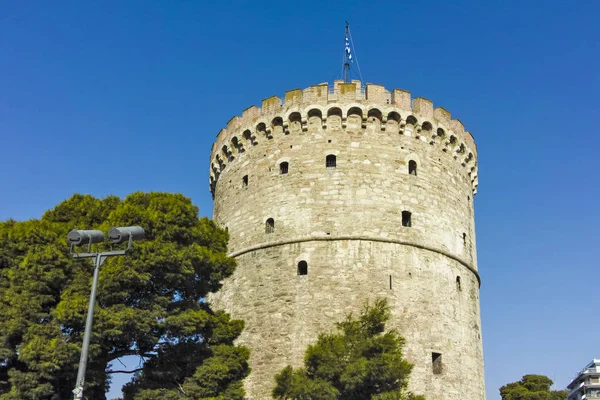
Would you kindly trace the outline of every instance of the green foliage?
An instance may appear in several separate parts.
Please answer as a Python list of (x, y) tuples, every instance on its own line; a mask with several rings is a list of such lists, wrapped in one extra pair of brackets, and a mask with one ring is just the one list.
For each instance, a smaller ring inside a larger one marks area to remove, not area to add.
[(562, 400), (566, 399), (568, 395), (568, 391), (551, 391), (550, 389), (553, 383), (551, 379), (542, 375), (525, 375), (520, 381), (516, 382), (510, 383), (500, 388), (500, 393), (503, 400)]
[(44, 214), (40, 220), (0, 222), (0, 380), (0, 400), (50, 400), (71, 398), (76, 376), (94, 267), (91, 261), (72, 259), (65, 239), (71, 229), (100, 229), (105, 232), (112, 226), (141, 225), (146, 231), (146, 239), (135, 243), (133, 250), (125, 257), (109, 258), (101, 269), (86, 382), (85, 394), (88, 399), (104, 399), (116, 359), (129, 355), (139, 355), (142, 366), (126, 389), (126, 400), (173, 399), (241, 399), (244, 394), (241, 381), (248, 373), (248, 349), (232, 344), (243, 328), (243, 321), (231, 320), (227, 314), (212, 311), (204, 299), (206, 295), (219, 289), (219, 282), (233, 272), (236, 262), (226, 256), (228, 234), (206, 218), (198, 219), (198, 209), (185, 196), (162, 193), (134, 193), (122, 201), (116, 197), (97, 199), (87, 195), (75, 195)]
[(305, 368), (295, 369), (289, 366), (285, 368), (275, 377), (276, 385), (271, 395), (278, 399), (303, 400), (332, 400), (336, 399), (353, 400), (423, 400), (423, 396), (415, 396), (407, 390), (409, 376), (413, 366), (403, 358), (402, 352), (405, 341), (395, 330), (385, 331), (385, 323), (389, 320), (390, 311), (385, 299), (378, 299), (372, 306), (367, 302), (357, 319), (350, 315), (343, 322), (336, 324), (339, 333), (320, 334), (317, 343), (308, 347), (305, 357)]

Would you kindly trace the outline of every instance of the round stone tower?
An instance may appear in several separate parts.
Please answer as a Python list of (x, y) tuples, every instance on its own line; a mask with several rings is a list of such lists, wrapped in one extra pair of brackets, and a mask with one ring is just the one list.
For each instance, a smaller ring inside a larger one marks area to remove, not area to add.
[(336, 81), (332, 90), (325, 84), (288, 91), (283, 101), (276, 96), (264, 100), (260, 109), (254, 106), (244, 110), (241, 117), (233, 117), (217, 137), (211, 156), (210, 186), (214, 199), (214, 220), (230, 233), (229, 252), (239, 263), (234, 275), (225, 281), (222, 290), (209, 299), (214, 306), (247, 323), (238, 341), (251, 349), (251, 374), (245, 383), (249, 399), (269, 399), (276, 373), (287, 365), (301, 366), (307, 346), (350, 312), (358, 313), (366, 299), (387, 298), (393, 312), (388, 328), (397, 328), (406, 339), (405, 356), (414, 365), (409, 388), (431, 400), (481, 400), (485, 398), (479, 299), (480, 278), (477, 271), (473, 201), (478, 182), (476, 149), (472, 136), (458, 119), (451, 119), (448, 111), (423, 98), (411, 99), (410, 93), (402, 90), (389, 91), (379, 85)]

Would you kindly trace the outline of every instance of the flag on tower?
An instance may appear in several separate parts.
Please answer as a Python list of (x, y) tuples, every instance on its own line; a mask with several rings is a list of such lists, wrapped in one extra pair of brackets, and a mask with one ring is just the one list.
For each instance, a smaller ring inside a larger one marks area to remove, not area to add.
[(349, 41), (348, 37), (346, 34), (345, 43), (345, 49), (347, 60), (350, 62), (352, 62), (352, 56)]

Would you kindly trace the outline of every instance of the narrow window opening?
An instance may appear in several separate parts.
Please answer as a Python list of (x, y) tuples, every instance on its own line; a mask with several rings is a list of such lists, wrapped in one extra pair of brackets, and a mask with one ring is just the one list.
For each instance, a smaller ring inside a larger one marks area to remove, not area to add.
[(392, 289), (392, 275), (389, 275), (389, 287), (391, 291)]
[(332, 154), (326, 156), (326, 168), (329, 169), (335, 169), (336, 167), (336, 156)]
[(266, 220), (265, 227), (265, 233), (270, 234), (274, 232), (275, 228), (274, 223), (274, 219), (272, 218), (270, 218)]
[(407, 211), (403, 211), (402, 214), (402, 226), (407, 227), (411, 227), (412, 225), (411, 216), (411, 212)]
[(462, 237), (463, 241), (463, 245), (466, 245), (466, 233), (463, 232)]
[(457, 276), (456, 279), (456, 287), (458, 291), (461, 291), (462, 290), (461, 285), (461, 280), (460, 276)]
[(280, 174), (286, 174), (288, 173), (288, 169), (289, 165), (288, 162), (284, 162), (280, 163)]
[(410, 160), (408, 164), (409, 174), (412, 175), (417, 176), (417, 165), (416, 161), (412, 160)]
[(248, 175), (244, 175), (246, 176), (243, 176), (243, 180), (242, 185), (243, 187), (247, 187), (248, 185)]
[(298, 275), (300, 276), (307, 275), (308, 271), (308, 267), (307, 262), (303, 260), (298, 263), (297, 272)]
[(440, 353), (433, 352), (432, 355), (432, 364), (433, 374), (437, 375), (442, 373), (443, 369), (442, 358), (442, 354)]

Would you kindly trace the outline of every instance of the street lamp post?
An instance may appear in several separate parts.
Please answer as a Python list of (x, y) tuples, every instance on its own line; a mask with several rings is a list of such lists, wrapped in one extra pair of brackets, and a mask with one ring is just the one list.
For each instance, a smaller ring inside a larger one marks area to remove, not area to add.
[[(104, 241), (104, 235), (102, 231), (96, 230), (72, 230), (68, 235), (68, 239), (71, 249), (71, 253), (74, 258), (92, 258), (95, 266), (94, 270), (92, 286), (88, 309), (84, 336), (75, 389), (73, 390), (74, 400), (83, 399), (83, 392), (92, 328), (95, 303), (99, 273), (101, 266), (108, 257), (124, 255), (131, 249), (134, 240), (138, 240), (143, 238), (145, 234), (143, 228), (136, 226), (128, 227), (114, 227), (109, 230), (108, 235), (109, 239), (115, 244), (128, 243), (127, 248), (123, 250), (114, 250), (102, 252), (92, 252), (92, 245), (100, 243)], [(75, 246), (81, 246), (87, 245), (87, 252), (78, 253), (74, 251)]]

